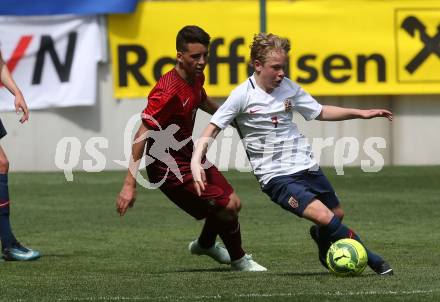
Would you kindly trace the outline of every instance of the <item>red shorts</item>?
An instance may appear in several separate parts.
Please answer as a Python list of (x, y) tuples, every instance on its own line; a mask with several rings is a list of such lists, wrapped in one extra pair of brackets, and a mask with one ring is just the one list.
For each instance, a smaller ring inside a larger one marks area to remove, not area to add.
[(207, 217), (209, 213), (211, 213), (223, 208), (229, 203), (230, 196), (233, 192), (233, 188), (215, 166), (213, 166), (206, 170), (205, 170), (207, 182), (205, 186), (205, 191), (203, 191), (201, 196), (198, 196), (195, 190), (192, 175), (188, 174), (183, 177), (184, 182), (176, 186), (174, 185), (167, 185), (166, 181), (160, 188), (163, 193), (174, 203), (183, 210), (195, 218), (200, 220)]

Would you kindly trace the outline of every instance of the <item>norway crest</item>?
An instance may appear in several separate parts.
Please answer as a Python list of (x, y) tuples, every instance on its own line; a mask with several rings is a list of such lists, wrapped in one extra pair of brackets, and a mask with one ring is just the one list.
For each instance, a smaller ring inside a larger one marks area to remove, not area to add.
[(284, 108), (285, 112), (289, 112), (292, 111), (292, 99), (288, 99), (290, 98), (286, 99), (282, 102), (284, 102)]
[(296, 209), (294, 208), (298, 208), (299, 204), (297, 200), (296, 200), (292, 195), (288, 201), (288, 203), (292, 208)]

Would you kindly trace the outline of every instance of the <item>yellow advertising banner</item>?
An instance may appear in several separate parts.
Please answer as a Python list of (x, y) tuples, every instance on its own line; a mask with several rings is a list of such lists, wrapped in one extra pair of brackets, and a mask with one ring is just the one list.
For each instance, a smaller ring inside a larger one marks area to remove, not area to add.
[(301, 84), (306, 90), (316, 95), (400, 94), (440, 93), (440, 1), (394, 1), (315, 1), (275, 2), (268, 6), (268, 31), (276, 33), (289, 38), (292, 43), (291, 60), (291, 78)]
[[(440, 1), (415, 0), (391, 1), (267, 1), (267, 31), (289, 38), (292, 45), (287, 73), (289, 78), (297, 82), (313, 95), (410, 94), (440, 93)], [(166, 1), (162, 2), (140, 2), (134, 15), (113, 15), (109, 17), (109, 38), (111, 48), (115, 98), (134, 98), (145, 97), (161, 75), (173, 67), (176, 53), (175, 46), (175, 36), (179, 29), (188, 24), (199, 25), (211, 35), (210, 55), (205, 73), (206, 78), (205, 87), (209, 95), (223, 97), (245, 79), (251, 71), (248, 66), (249, 58), (249, 48), (253, 35), (260, 30), (259, 1)]]

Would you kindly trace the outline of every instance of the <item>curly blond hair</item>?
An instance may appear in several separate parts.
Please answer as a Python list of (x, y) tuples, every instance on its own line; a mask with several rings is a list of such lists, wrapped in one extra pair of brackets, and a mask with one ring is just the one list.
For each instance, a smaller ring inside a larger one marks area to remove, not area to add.
[(288, 39), (279, 37), (279, 36), (269, 33), (260, 33), (254, 35), (253, 41), (250, 46), (251, 52), (251, 65), (257, 60), (264, 64), (269, 53), (280, 50), (284, 50), (287, 54), (290, 49), (290, 43)]

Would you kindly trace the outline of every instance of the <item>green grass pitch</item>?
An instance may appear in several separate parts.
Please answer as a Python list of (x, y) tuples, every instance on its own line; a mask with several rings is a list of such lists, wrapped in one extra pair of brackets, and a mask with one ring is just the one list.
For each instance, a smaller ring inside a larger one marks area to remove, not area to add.
[(197, 237), (202, 225), (178, 209), (157, 190), (147, 190), (139, 187), (137, 204), (122, 219), (115, 212), (115, 198), (120, 189), (125, 172), (74, 173), (74, 182), (66, 182), (62, 173), (10, 173), (10, 193), (12, 202), (12, 220), (14, 231), (22, 243), (41, 251), (44, 255), (40, 260), (29, 263), (0, 262), (0, 301), (320, 301), (440, 301), (439, 223), (440, 219), (440, 167), (386, 167), (378, 173), (364, 173), (358, 168), (345, 168), (345, 176), (336, 176), (333, 169), (325, 169), (341, 200), (346, 212), (345, 223), (357, 231), (371, 249), (383, 255), (393, 266), (396, 275), (389, 277), (378, 277), (368, 267), (359, 278), (337, 278), (323, 269), (317, 260), (317, 249), (308, 234), (309, 222), (297, 218), (272, 203), (259, 189), (257, 182), (250, 173), (224, 172), (242, 199), (241, 223), (244, 247), (260, 263), (270, 270), (265, 273), (244, 273), (230, 272), (228, 266), (220, 265), (205, 257), (190, 256), (187, 250), (188, 243)]

